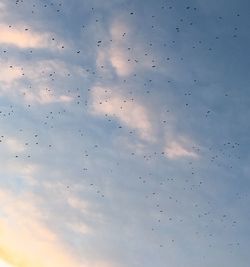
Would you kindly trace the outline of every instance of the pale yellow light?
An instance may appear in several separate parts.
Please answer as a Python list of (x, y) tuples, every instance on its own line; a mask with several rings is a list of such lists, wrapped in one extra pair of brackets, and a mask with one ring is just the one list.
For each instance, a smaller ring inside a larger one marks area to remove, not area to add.
[(0, 261), (0, 267), (14, 267), (14, 266), (9, 264), (3, 260), (1, 258)]

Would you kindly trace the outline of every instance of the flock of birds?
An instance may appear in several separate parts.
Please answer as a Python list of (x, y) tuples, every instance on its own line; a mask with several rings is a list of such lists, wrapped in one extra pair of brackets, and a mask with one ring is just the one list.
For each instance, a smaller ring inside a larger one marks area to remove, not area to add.
[[(197, 5), (185, 5), (184, 1), (178, 1), (183, 3), (182, 10), (183, 17), (175, 16), (177, 7), (174, 1), (166, 1), (161, 3), (156, 1), (151, 14), (139, 9), (130, 10), (123, 9), (123, 16), (128, 20), (134, 22), (139, 21), (140, 25), (146, 26), (140, 31), (147, 35), (143, 48), (139, 55), (135, 54), (136, 48), (135, 41), (128, 38), (129, 33), (120, 31), (119, 42), (124, 43), (126, 47), (126, 64), (130, 64), (132, 71), (125, 77), (109, 73), (110, 65), (103, 63), (80, 64), (80, 71), (84, 81), (72, 71), (67, 71), (62, 74), (60, 67), (53, 67), (48, 70), (47, 66), (38, 69), (37, 77), (41, 82), (46, 81), (51, 87), (42, 88), (45, 95), (54, 96), (59, 92), (73, 101), (69, 103), (57, 103), (41, 105), (27, 100), (30, 93), (37, 93), (37, 84), (26, 71), (26, 66), (31, 63), (36, 71), (35, 61), (43, 56), (41, 49), (32, 48), (22, 49), (18, 52), (12, 45), (1, 45), (0, 58), (9, 64), (9, 72), (17, 69), (21, 71), (21, 77), (26, 87), (19, 95), (8, 99), (9, 105), (5, 105), (0, 109), (1, 125), (17, 123), (16, 135), (20, 137), (26, 150), (12, 154), (14, 160), (19, 160), (24, 163), (38, 160), (41, 151), (53, 161), (57, 154), (62, 152), (58, 147), (57, 136), (51, 136), (66, 132), (71, 134), (81, 152), (82, 167), (79, 173), (79, 177), (84, 177), (83, 182), (87, 184), (88, 190), (102, 200), (109, 197), (109, 191), (103, 184), (102, 178), (92, 178), (99, 164), (93, 164), (97, 159), (106, 158), (102, 151), (107, 151), (107, 159), (112, 161), (107, 168), (100, 166), (99, 172), (111, 177), (109, 181), (117, 186), (119, 175), (123, 176), (124, 169), (136, 162), (142, 167), (142, 175), (137, 175), (139, 171), (130, 170), (131, 178), (126, 181), (132, 188), (141, 188), (146, 208), (154, 210), (157, 215), (150, 230), (153, 232), (174, 225), (181, 228), (185, 225), (185, 216), (172, 214), (171, 210), (179, 210), (183, 203), (181, 195), (193, 196), (203, 191), (208, 179), (195, 159), (188, 158), (173, 167), (184, 171), (184, 177), (166, 176), (165, 171), (159, 173), (158, 168), (167, 171), (166, 165), (171, 165), (171, 160), (167, 161), (167, 155), (162, 147), (150, 145), (141, 154), (135, 147), (124, 152), (112, 149), (112, 141), (115, 137), (125, 135), (132, 141), (139, 139), (138, 134), (135, 129), (130, 129), (117, 119), (116, 114), (105, 114), (96, 129), (98, 133), (93, 133), (93, 124), (100, 122), (95, 118), (94, 122), (89, 119), (80, 119), (94, 116), (89, 114), (91, 107), (91, 84), (108, 84), (113, 80), (125, 92), (120, 109), (128, 112), (127, 104), (141, 99), (147, 103), (152, 101), (157, 103), (158, 91), (157, 70), (161, 71), (164, 66), (187, 64), (185, 54), (181, 52), (167, 55), (167, 51), (178, 51), (182, 41), (183, 35), (194, 34), (198, 22), (199, 12)], [(159, 129), (164, 130), (171, 126), (170, 117), (177, 111), (187, 117), (195, 111), (195, 104), (198, 88), (202, 82), (196, 76), (190, 83), (195, 89), (179, 89), (179, 81), (165, 73), (158, 74), (167, 89), (175, 97), (181, 97), (177, 107), (164, 105), (162, 110), (165, 118), (155, 118), (155, 123)], [(223, 143), (212, 145), (205, 149), (202, 145), (193, 146), (192, 151), (203, 158), (209, 168), (217, 170), (223, 169), (232, 170), (235, 163), (240, 161), (240, 144), (238, 140), (225, 140)], [(30, 21), (42, 18), (38, 14), (53, 14), (53, 20), (57, 26), (68, 13), (67, 4), (55, 1), (35, 1), (15, 0), (16, 12), (25, 12)], [(194, 203), (193, 207), (198, 220), (205, 222), (205, 233), (209, 232), (209, 248), (214, 245), (212, 239), (214, 235), (212, 230), (218, 219), (224, 228), (231, 229), (237, 227), (238, 219), (221, 211), (220, 215), (213, 213), (214, 203), (208, 201), (204, 210), (198, 203)], [(198, 54), (205, 54), (208, 58), (217, 55), (218, 43), (232, 42), (239, 39), (239, 33), (240, 22), (236, 23), (229, 30), (229, 36), (214, 35), (214, 40), (206, 40), (203, 33), (201, 39), (187, 41), (187, 51), (199, 50)], [(101, 23), (107, 20), (100, 11), (100, 7), (90, 7), (88, 11), (83, 11), (88, 15), (88, 19), (83, 23), (79, 22), (75, 29), (65, 29), (66, 34), (71, 30), (88, 39), (88, 27), (97, 29), (102, 28)], [(79, 62), (87, 62), (89, 56), (84, 48), (80, 48), (80, 43), (76, 42), (75, 48), (70, 49), (67, 43), (60, 45), (59, 51), (43, 53), (48, 57)], [(103, 39), (97, 38), (87, 45), (97, 54), (99, 50), (115, 45), (115, 41), (107, 35)], [(195, 114), (202, 125), (212, 124), (217, 115), (213, 108), (205, 107), (202, 114)], [(162, 23), (164, 16), (173, 16), (171, 39), (165, 40), (164, 24)], [(214, 18), (215, 24), (219, 28), (228, 23), (228, 19), (219, 16)], [(101, 135), (100, 130), (112, 132), (106, 141), (107, 145), (98, 139)], [(10, 61), (16, 56), (23, 59), (24, 66), (20, 68)], [(21, 121), (31, 120), (34, 126), (32, 130), (25, 124), (22, 128)], [(240, 246), (240, 242), (236, 240), (226, 245), (232, 249)], [(230, 98), (230, 90), (222, 92), (222, 102)], [(110, 102), (109, 90), (100, 105)], [(0, 142), (3, 146), (9, 136), (1, 135)], [(145, 62), (150, 62), (151, 67), (144, 72), (143, 68)], [(70, 191), (73, 186), (68, 179), (65, 189)], [(232, 12), (233, 21), (241, 16), (238, 12)], [(70, 140), (65, 139), (64, 142), (70, 151)], [(157, 245), (162, 248), (167, 247), (163, 240)], [(242, 196), (236, 191), (234, 198), (239, 200)], [(9, 31), (15, 30), (15, 25), (9, 24)], [(56, 35), (51, 37), (52, 42), (58, 42)], [(163, 52), (158, 56), (154, 57), (158, 49)], [(176, 243), (175, 238), (170, 238), (169, 243)], [(25, 27), (23, 32), (29, 32), (31, 28)], [(2, 99), (5, 91), (1, 83)], [(193, 234), (197, 236), (202, 235), (198, 230)], [(115, 155), (113, 159), (109, 158), (111, 152)], [(98, 25), (93, 27), (87, 21)], [(60, 158), (68, 155), (57, 155)], [(94, 35), (99, 33), (89, 32)]]

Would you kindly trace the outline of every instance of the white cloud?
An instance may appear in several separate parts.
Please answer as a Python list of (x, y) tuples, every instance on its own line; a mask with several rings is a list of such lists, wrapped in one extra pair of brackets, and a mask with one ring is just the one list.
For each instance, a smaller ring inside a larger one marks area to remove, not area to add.
[(184, 157), (198, 158), (198, 154), (194, 152), (187, 143), (182, 141), (172, 141), (168, 143), (165, 148), (165, 153), (168, 158), (173, 159), (186, 158)]
[(4, 191), (0, 191), (1, 211), (4, 212), (5, 216), (0, 218), (1, 237), (0, 238), (0, 257), (11, 265), (23, 267), (34, 266), (42, 267), (67, 266), (79, 267), (83, 266), (60, 241), (57, 235), (48, 228), (42, 219), (43, 217), (41, 212), (37, 208), (34, 203), (35, 197), (29, 194), (25, 195), (16, 196), (9, 192)]
[(91, 230), (90, 227), (89, 228), (86, 224), (79, 222), (70, 222), (72, 223), (68, 223), (67, 226), (73, 231), (78, 234), (83, 234), (81, 235), (89, 234)]
[(8, 150), (14, 153), (18, 153), (22, 152), (26, 149), (24, 144), (19, 140), (17, 138), (9, 137), (5, 140), (5, 142), (4, 143)]
[(88, 206), (88, 204), (82, 200), (73, 195), (70, 195), (67, 199), (68, 203), (72, 208), (76, 209), (80, 212), (82, 213), (86, 213)]
[(134, 68), (131, 64), (128, 63), (128, 56), (126, 51), (123, 47), (119, 46), (116, 45), (116, 46), (111, 47), (109, 51), (109, 55), (110, 61), (112, 65), (115, 69), (117, 74), (120, 76), (126, 76), (132, 73), (132, 72)]
[(129, 27), (127, 23), (125, 23), (121, 17), (117, 17), (113, 22), (111, 26), (110, 33), (113, 41), (118, 42), (123, 42), (123, 34), (125, 33), (127, 35), (131, 33), (131, 27)]
[(57, 95), (50, 92), (44, 89), (40, 89), (39, 88), (38, 93), (33, 93), (35, 92), (29, 91), (25, 92), (25, 94), (24, 98), (28, 103), (32, 103), (47, 104), (60, 102), (61, 103), (71, 103), (69, 102), (73, 101), (73, 97), (68, 96), (64, 95)]
[[(161, 58), (160, 56), (153, 55), (151, 51), (151, 56), (145, 56), (145, 52), (142, 52), (147, 50), (145, 46), (145, 41), (139, 36), (135, 34), (134, 26), (126, 19), (121, 16), (117, 16), (113, 21), (110, 27), (109, 32), (110, 37), (112, 41), (105, 45), (100, 46), (97, 53), (96, 62), (97, 66), (99, 67), (104, 65), (106, 67), (100, 70), (107, 75), (108, 71), (114, 70), (117, 75), (121, 77), (125, 77), (130, 75), (138, 71), (147, 70), (152, 70), (152, 59)], [(161, 67), (158, 64), (156, 71), (160, 71), (165, 73), (166, 69)], [(131, 42), (135, 43), (131, 48)]]
[[(1, 204), (0, 213), (0, 229), (1, 233), (0, 238), (0, 257), (2, 261), (0, 263), (4, 267), (10, 266), (15, 267), (30, 267), (34, 266), (39, 267), (52, 267), (56, 266), (69, 267), (91, 267), (95, 266), (106, 267), (110, 267), (119, 266), (111, 262), (94, 258), (88, 261), (82, 256), (75, 254), (71, 248), (61, 239), (60, 235), (49, 227), (48, 222), (49, 219), (48, 214), (44, 214), (39, 205), (43, 200), (31, 193), (24, 192), (17, 195), (10, 191), (4, 190), (0, 190), (0, 200)], [(66, 220), (65, 225), (79, 235), (80, 234), (84, 235), (89, 233), (89, 228), (84, 224), (78, 221), (76, 222), (70, 220)]]
[[(2, 60), (0, 63), (0, 92), (4, 95), (11, 97), (17, 98), (23, 95), (23, 99), (30, 104), (31, 103), (47, 104), (59, 102), (62, 103), (68, 103), (73, 101), (73, 97), (65, 94), (60, 93), (58, 89), (51, 88), (51, 74), (55, 75), (58, 78), (62, 79), (66, 77), (68, 73), (74, 72), (78, 75), (82, 74), (77, 66), (70, 66), (64, 62), (59, 60), (41, 60), (37, 62), (33, 62), (29, 63), (25, 62), (20, 62), (13, 60), (11, 65), (6, 61)], [(30, 88), (24, 88), (22, 82), (23, 80), (27, 80), (34, 86)]]
[[(118, 18), (113, 21), (109, 30), (109, 36), (112, 41), (107, 45), (103, 45), (98, 48), (97, 58), (96, 59), (96, 63), (98, 67), (103, 66), (106, 67), (100, 70), (107, 75), (108, 71), (111, 72), (112, 68), (114, 69), (116, 74), (120, 76), (126, 76), (132, 73), (135, 67), (128, 61), (129, 57), (128, 44), (127, 36), (130, 31), (128, 25), (122, 21), (123, 20)], [(126, 32), (126, 37), (122, 35)], [(107, 66), (109, 67), (107, 71)]]
[[(0, 33), (1, 31), (0, 40), (0, 44), (4, 45), (12, 45), (22, 49), (27, 48), (57, 48), (59, 47), (58, 43), (53, 42), (52, 39), (52, 35), (49, 33), (38, 32), (34, 31), (31, 27), (27, 26), (13, 25), (10, 28), (9, 25), (5, 24), (1, 23), (3, 24), (0, 24)], [(27, 30), (24, 29), (29, 29)]]
[(7, 263), (7, 262), (0, 259), (0, 267), (13, 267), (13, 266)]
[(135, 129), (143, 140), (150, 141), (154, 141), (154, 135), (151, 123), (149, 117), (147, 109), (141, 104), (136, 101), (127, 100), (120, 94), (117, 91), (97, 86), (92, 89), (92, 108), (91, 113), (98, 115), (103, 115), (107, 114), (116, 118), (124, 125), (132, 129)]
[(8, 86), (15, 80), (16, 80), (22, 77), (22, 72), (21, 68), (11, 67), (5, 62), (5, 64), (4, 64), (0, 62), (0, 83), (1, 83)]
[[(127, 25), (119, 19), (118, 18), (112, 23), (111, 27), (110, 32), (112, 40), (112, 44), (109, 50), (109, 58), (112, 65), (115, 69), (117, 74), (120, 76), (126, 76), (132, 73), (133, 69), (134, 69), (131, 63), (130, 65), (128, 61), (129, 56), (127, 48), (127, 44), (126, 39), (130, 31)], [(125, 32), (126, 38), (122, 37)]]
[(3, 2), (5, 1), (1, 1), (0, 4), (0, 11), (1, 17), (0, 18), (3, 19), (5, 18), (8, 13), (7, 12), (6, 3)]
[(134, 139), (134, 138), (132, 139), (127, 136), (118, 136), (120, 137), (116, 138), (115, 142), (114, 142), (117, 147), (119, 147), (120, 150), (121, 146), (127, 154), (127, 152), (138, 154), (136, 155), (143, 155), (146, 153), (147, 149), (148, 146), (144, 143), (139, 140)]

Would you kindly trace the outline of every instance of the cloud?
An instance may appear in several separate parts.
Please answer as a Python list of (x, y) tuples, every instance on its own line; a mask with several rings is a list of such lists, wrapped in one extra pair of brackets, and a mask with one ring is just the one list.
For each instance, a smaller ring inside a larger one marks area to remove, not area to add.
[(68, 227), (77, 234), (83, 234), (81, 235), (89, 234), (91, 230), (86, 224), (79, 222), (71, 222), (67, 224)]
[(121, 17), (117, 17), (113, 22), (110, 29), (110, 33), (113, 41), (122, 43), (123, 42), (124, 42), (123, 38), (124, 32), (127, 35), (131, 33), (131, 27), (127, 26), (129, 25), (123, 21)]
[[(109, 54), (109, 58), (112, 65), (115, 69), (118, 75), (121, 76), (126, 76), (132, 73), (134, 67), (130, 65), (128, 61), (129, 55), (128, 56), (127, 41), (126, 41), (128, 33), (130, 32), (128, 26), (123, 22), (118, 19), (116, 19), (112, 24), (111, 26), (110, 33), (112, 40), (112, 46), (110, 47)], [(126, 36), (126, 38), (123, 37), (124, 33)]]
[(0, 257), (5, 261), (13, 266), (24, 267), (32, 266), (43, 267), (61, 266), (64, 267), (70, 266), (74, 267), (83, 266), (61, 242), (56, 234), (49, 229), (43, 221), (41, 213), (34, 204), (35, 197), (29, 194), (25, 195), (16, 196), (9, 192), (4, 191), (0, 191), (1, 210), (4, 215), (0, 217), (0, 230), (1, 234), (0, 239)]
[(22, 72), (21, 68), (12, 67), (8, 66), (7, 66), (6, 62), (4, 65), (1, 61), (0, 63), (0, 83), (4, 84), (6, 87), (6, 84), (9, 88), (9, 86), (13, 81), (18, 79), (22, 77)]
[[(155, 61), (162, 61), (161, 56), (154, 54), (151, 51), (150, 56), (145, 56), (145, 52), (142, 51), (147, 51), (147, 47), (145, 46), (146, 40), (145, 41), (141, 35), (135, 34), (135, 26), (122, 16), (117, 16), (112, 22), (108, 33), (112, 42), (108, 42), (108, 45), (101, 45), (98, 49), (96, 60), (97, 67), (106, 66), (100, 70), (107, 75), (108, 71), (112, 73), (113, 69), (117, 75), (121, 77), (125, 77), (130, 75), (136, 72), (147, 70), (152, 70), (152, 59), (159, 58)], [(162, 68), (159, 64), (154, 71), (160, 72), (166, 74), (166, 68)], [(130, 44), (133, 43), (133, 46)]]
[(72, 195), (67, 198), (68, 203), (72, 208), (76, 209), (80, 212), (82, 213), (86, 213), (88, 206), (88, 204), (82, 200), (73, 195)]
[(59, 96), (50, 92), (45, 89), (41, 88), (42, 89), (39, 89), (38, 93), (33, 93), (35, 92), (29, 91), (25, 92), (24, 99), (29, 103), (49, 104), (52, 103), (71, 103), (69, 102), (73, 101), (73, 97), (68, 96), (64, 95), (59, 95)]
[(0, 24), (0, 33), (1, 31), (0, 40), (0, 44), (4, 45), (12, 45), (17, 47), (21, 49), (30, 48), (55, 48), (59, 45), (57, 44), (52, 42), (51, 34), (47, 33), (43, 33), (37, 32), (33, 30), (29, 27), (13, 26), (9, 27), (9, 25), (5, 24), (1, 23), (3, 24)]
[(198, 158), (198, 154), (193, 151), (188, 145), (188, 144), (182, 141), (181, 142), (175, 141), (171, 141), (170, 144), (169, 142), (165, 148), (165, 152), (166, 156), (170, 159), (176, 159), (188, 157), (193, 158)]
[(122, 47), (118, 46), (113, 46), (109, 51), (109, 55), (110, 61), (112, 65), (115, 69), (117, 74), (120, 76), (126, 76), (130, 74), (131, 74), (134, 68), (128, 62), (128, 57), (126, 51)]
[[(13, 65), (8, 66), (10, 65), (3, 60), (0, 63), (0, 92), (4, 95), (14, 98), (22, 96), (25, 102), (32, 103), (47, 104), (60, 102), (61, 103), (68, 103), (73, 101), (73, 97), (65, 94), (60, 93), (56, 85), (51, 85), (51, 80), (55, 78), (50, 75), (54, 75), (60, 78), (59, 82), (67, 77), (68, 73), (74, 73), (80, 76), (82, 75), (78, 66), (71, 66), (60, 60), (41, 60), (34, 62), (26, 63), (28, 62), (20, 62), (12, 59)], [(28, 88), (23, 86), (27, 81), (34, 86)]]
[[(126, 23), (121, 19), (116, 18), (111, 25), (109, 31), (105, 34), (110, 36), (111, 42), (108, 42), (108, 45), (101, 45), (98, 50), (96, 61), (97, 66), (105, 66), (105, 68), (102, 68), (101, 71), (106, 73), (111, 71), (111, 74), (113, 69), (117, 75), (123, 77), (130, 75), (134, 71), (134, 66), (130, 60), (128, 62), (130, 50), (128, 50), (129, 42), (128, 36), (131, 31)], [(109, 67), (107, 72), (107, 66)], [(105, 37), (102, 38), (105, 39)]]
[(0, 259), (0, 267), (13, 267), (13, 266), (7, 263), (7, 262)]
[[(10, 191), (6, 190), (0, 190), (0, 200), (1, 204), (0, 213), (0, 266), (7, 267), (52, 267), (56, 266), (67, 267), (88, 267), (92, 266), (105, 267), (110, 267), (119, 266), (107, 260), (101, 260), (97, 259), (87, 260), (83, 258), (84, 257), (73, 253), (72, 249), (60, 238), (60, 236), (49, 227), (47, 222), (48, 218), (48, 214), (45, 215), (39, 208), (40, 198), (31, 193), (25, 193), (25, 192), (15, 195)], [(84, 234), (89, 233), (89, 229), (83, 223), (77, 222), (72, 222), (69, 220), (64, 224), (77, 234)]]
[(24, 151), (25, 149), (25, 148), (24, 144), (17, 139), (16, 138), (8, 137), (5, 141), (5, 143), (4, 143), (7, 147), (7, 148), (9, 151), (19, 153)]
[(148, 141), (154, 141), (154, 135), (151, 123), (149, 117), (147, 109), (141, 104), (134, 100), (125, 100), (125, 98), (115, 90), (111, 90), (107, 88), (97, 86), (92, 89), (92, 108), (91, 112), (96, 115), (108, 115), (112, 116), (116, 118), (124, 125), (128, 127), (137, 131), (141, 139)]
[[(32, 163), (17, 162), (13, 162), (12, 160), (8, 161), (4, 161), (3, 163), (0, 163), (0, 167), (3, 169), (4, 169), (3, 175), (8, 176), (14, 177), (18, 177), (23, 180), (26, 184), (33, 185), (31, 186), (37, 185), (38, 182), (35, 177), (39, 171), (40, 169), (40, 165)], [(19, 188), (20, 190), (20, 185)]]
[(7, 10), (6, 3), (3, 2), (5, 1), (1, 1), (0, 4), (0, 9), (1, 19), (4, 19), (8, 13)]

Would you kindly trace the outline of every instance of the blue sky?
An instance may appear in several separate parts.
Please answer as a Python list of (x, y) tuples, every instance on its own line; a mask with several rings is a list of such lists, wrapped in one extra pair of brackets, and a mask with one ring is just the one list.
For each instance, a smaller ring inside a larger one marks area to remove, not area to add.
[(34, 0), (13, 1), (1, 0), (0, 5), (0, 201), (0, 267), (96, 267), (134, 267), (169, 266), (174, 267), (249, 266), (250, 229), (249, 224), (249, 177), (250, 117), (249, 70), (250, 41), (248, 30), (250, 26), (248, 1), (199, 0), (153, 1), (93, 0), (56, 1)]

